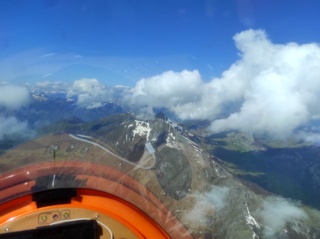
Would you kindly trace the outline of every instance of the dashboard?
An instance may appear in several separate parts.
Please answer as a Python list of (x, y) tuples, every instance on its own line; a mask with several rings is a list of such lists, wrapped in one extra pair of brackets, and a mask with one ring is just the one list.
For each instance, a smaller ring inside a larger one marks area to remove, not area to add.
[[(53, 239), (97, 239), (156, 238), (169, 238), (169, 236), (150, 218), (132, 205), (120, 199), (108, 194), (94, 190), (78, 189), (75, 196), (60, 204), (62, 197), (57, 197), (52, 200), (52, 191), (48, 192), (45, 191), (41, 193), (41, 197), (33, 195), (27, 195), (8, 202), (2, 206), (0, 224), (0, 239), (44, 239), (48, 238)], [(62, 192), (58, 190), (53, 191), (55, 195), (61, 195), (69, 197), (64, 188)], [(45, 195), (50, 196), (43, 201)], [(73, 191), (76, 189), (69, 189)]]

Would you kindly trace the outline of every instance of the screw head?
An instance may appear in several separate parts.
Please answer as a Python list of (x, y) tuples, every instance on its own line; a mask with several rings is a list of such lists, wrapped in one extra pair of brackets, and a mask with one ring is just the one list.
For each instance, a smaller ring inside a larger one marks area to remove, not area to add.
[(47, 217), (48, 216), (45, 215), (41, 216), (41, 220), (44, 221), (48, 220), (47, 219)]
[(53, 214), (52, 218), (54, 219), (52, 220), (57, 220), (59, 218), (58, 214)]

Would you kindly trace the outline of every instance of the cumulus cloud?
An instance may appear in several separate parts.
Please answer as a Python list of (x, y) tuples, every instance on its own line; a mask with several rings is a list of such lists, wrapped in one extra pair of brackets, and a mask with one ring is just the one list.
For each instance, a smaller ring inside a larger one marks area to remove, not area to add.
[(197, 101), (200, 96), (201, 98), (202, 90), (201, 88), (202, 84), (201, 77), (198, 71), (189, 71), (185, 70), (181, 72), (168, 71), (158, 75), (148, 78), (144, 78), (137, 82), (134, 88), (133, 88), (124, 96), (124, 100), (128, 105), (140, 107), (140, 110), (152, 114), (153, 107), (166, 107), (181, 116), (179, 113), (183, 114), (184, 110), (180, 108)]
[(271, 237), (281, 230), (289, 222), (293, 223), (307, 218), (307, 214), (303, 210), (291, 203), (282, 198), (271, 197), (264, 200), (262, 207), (258, 213), (259, 217), (262, 219), (262, 223), (264, 226), (264, 234), (269, 237)]
[(6, 85), (0, 85), (0, 106), (4, 107), (10, 110), (14, 110), (26, 105), (29, 104), (31, 99), (30, 94), (27, 88), (22, 86)]
[(28, 124), (26, 121), (22, 122), (20, 121), (16, 118), (12, 116), (10, 117), (6, 117), (0, 116), (0, 123), (1, 121), (0, 128), (0, 140), (6, 139), (9, 138), (14, 138), (19, 137), (17, 138), (26, 137), (32, 137), (34, 134), (35, 133), (28, 128)]
[[(26, 87), (20, 86), (10, 85), (6, 82), (2, 82), (0, 85), (0, 107), (11, 113), (10, 111), (18, 109), (30, 103), (31, 97), (29, 91)], [(26, 121), (22, 122), (16, 118), (12, 116), (6, 117), (8, 116), (0, 115), (0, 140), (7, 139), (7, 138), (26, 137), (33, 135), (33, 132), (28, 129), (28, 124)]]
[[(319, 118), (320, 112), (318, 105), (320, 101), (320, 45), (313, 43), (300, 45), (296, 43), (274, 44), (267, 36), (263, 30), (254, 30), (250, 29), (239, 33), (234, 36), (235, 45), (239, 51), (239, 60), (230, 66), (228, 70), (224, 71), (220, 78), (215, 78), (207, 82), (203, 80), (197, 70), (191, 71), (174, 72), (170, 71), (156, 76), (142, 79), (136, 83), (135, 87), (125, 95), (124, 100), (132, 105), (139, 107), (145, 111), (150, 113), (154, 107), (166, 107), (182, 119), (204, 119), (212, 121), (208, 129), (211, 134), (229, 130), (237, 130), (256, 135), (277, 138), (285, 138), (291, 136), (297, 128), (303, 126), (311, 120)], [(234, 104), (238, 107), (229, 107)]]
[(212, 132), (218, 132), (229, 129), (236, 129), (255, 134), (266, 134), (279, 137), (287, 137), (298, 127), (305, 124), (314, 117), (318, 117), (320, 109), (316, 106), (319, 101), (320, 83), (320, 47), (315, 44), (298, 45), (294, 43), (290, 43), (285, 45), (278, 45), (271, 43), (263, 31), (256, 31), (250, 30), (237, 34), (234, 38), (238, 49), (242, 52), (241, 59), (234, 66), (240, 68), (241, 74), (239, 80), (243, 81), (244, 87), (241, 95), (243, 102), (239, 111), (233, 112), (226, 118), (217, 120), (212, 123), (210, 128)]
[(90, 108), (97, 108), (102, 106), (105, 102), (109, 100), (109, 95), (105, 87), (96, 79), (89, 79), (85, 78), (83, 79), (77, 80), (73, 83), (72, 87), (68, 89), (67, 96), (69, 98), (74, 97), (78, 98), (76, 102), (79, 107)]

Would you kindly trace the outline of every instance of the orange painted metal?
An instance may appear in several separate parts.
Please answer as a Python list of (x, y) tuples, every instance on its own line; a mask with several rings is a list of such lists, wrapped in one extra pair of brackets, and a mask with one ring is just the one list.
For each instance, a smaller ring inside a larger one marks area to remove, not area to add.
[[(130, 204), (120, 199), (106, 193), (93, 190), (83, 189), (79, 189), (77, 198), (74, 198), (70, 203), (66, 204), (54, 205), (41, 208), (41, 211), (54, 209), (59, 210), (59, 208), (81, 208), (93, 211), (100, 215), (103, 214), (113, 218), (121, 223), (128, 228), (139, 238), (170, 238), (170, 236), (156, 223), (144, 213)], [(29, 214), (39, 211), (35, 202), (32, 201), (31, 195), (26, 195), (1, 205), (0, 208), (0, 225), (12, 220), (26, 216)]]
[[(60, 174), (75, 175), (77, 179), (86, 179), (84, 184), (78, 191), (79, 196), (67, 206), (74, 207), (82, 207), (108, 215), (125, 225), (134, 232), (141, 238), (193, 238), (188, 231), (175, 217), (165, 205), (160, 201), (144, 186), (128, 175), (113, 168), (108, 166), (88, 162), (74, 161), (67, 161), (69, 162), (56, 163), (55, 171)], [(18, 215), (24, 215), (38, 209), (37, 208), (30, 195), (25, 195), (31, 193), (31, 189), (35, 184), (35, 180), (43, 176), (52, 175), (52, 163), (42, 163), (27, 166), (2, 175), (0, 200), (9, 199), (13, 195), (17, 195), (17, 198), (0, 205), (0, 224)]]

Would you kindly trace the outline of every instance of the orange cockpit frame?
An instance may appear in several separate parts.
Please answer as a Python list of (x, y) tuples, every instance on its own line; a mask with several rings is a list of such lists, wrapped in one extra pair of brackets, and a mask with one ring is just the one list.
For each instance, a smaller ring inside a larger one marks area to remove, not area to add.
[(77, 193), (76, 197), (72, 197), (69, 202), (60, 204), (53, 204), (39, 207), (33, 199), (31, 190), (34, 185), (37, 178), (49, 175), (52, 175), (52, 163), (40, 163), (26, 166), (22, 168), (3, 174), (1, 180), (1, 199), (6, 201), (0, 205), (0, 234), (8, 233), (13, 231), (24, 230), (45, 225), (50, 225), (74, 220), (87, 219), (92, 219), (96, 220), (101, 224), (105, 237), (100, 238), (193, 238), (188, 231), (174, 216), (161, 201), (160, 201), (147, 189), (133, 178), (109, 166), (94, 164), (89, 162), (71, 161), (56, 164), (56, 171), (60, 173), (70, 174), (75, 173), (77, 178), (86, 178), (86, 182), (85, 186), (76, 189)]

